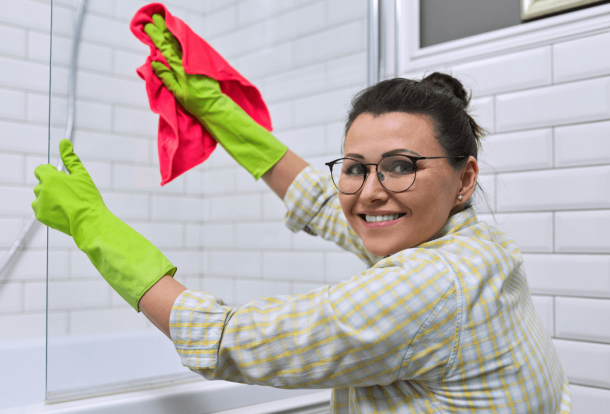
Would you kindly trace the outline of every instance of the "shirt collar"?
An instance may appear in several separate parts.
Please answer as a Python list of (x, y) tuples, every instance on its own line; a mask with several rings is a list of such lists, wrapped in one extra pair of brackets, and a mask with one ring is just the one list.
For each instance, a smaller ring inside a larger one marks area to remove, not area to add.
[(441, 238), (450, 234), (459, 232), (462, 229), (469, 226), (478, 221), (475, 213), (473, 207), (467, 207), (462, 211), (455, 214), (449, 217), (449, 218), (441, 230), (434, 235), (429, 241), (432, 241)]

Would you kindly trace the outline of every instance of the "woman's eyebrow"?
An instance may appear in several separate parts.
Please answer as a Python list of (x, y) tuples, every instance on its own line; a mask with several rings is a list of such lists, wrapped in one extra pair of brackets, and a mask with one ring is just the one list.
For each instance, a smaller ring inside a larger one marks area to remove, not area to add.
[(421, 155), (417, 153), (410, 150), (404, 149), (396, 149), (382, 154), (382, 158), (392, 155), (396, 154), (405, 153), (409, 153), (417, 156), (420, 157)]
[[(417, 153), (410, 150), (404, 149), (396, 149), (382, 154), (382, 158), (384, 158), (391, 155), (403, 153), (409, 153), (417, 156), (420, 157), (421, 155)], [(351, 158), (355, 158), (364, 160), (366, 158), (365, 157), (359, 154), (351, 153), (345, 155), (345, 157)]]

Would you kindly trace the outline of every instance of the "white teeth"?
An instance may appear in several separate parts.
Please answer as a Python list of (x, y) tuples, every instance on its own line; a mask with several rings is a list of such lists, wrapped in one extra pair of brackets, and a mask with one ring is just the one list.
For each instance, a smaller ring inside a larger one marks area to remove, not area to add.
[(391, 221), (397, 219), (401, 217), (401, 214), (396, 214), (392, 215), (380, 215), (376, 216), (370, 215), (365, 215), (365, 220), (368, 222), (376, 222)]

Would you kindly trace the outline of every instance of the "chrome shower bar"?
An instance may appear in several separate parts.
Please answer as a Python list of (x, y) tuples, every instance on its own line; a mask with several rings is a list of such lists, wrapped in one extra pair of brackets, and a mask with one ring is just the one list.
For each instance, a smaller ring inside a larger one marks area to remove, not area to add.
[(380, 79), (380, 0), (368, 0), (367, 31), (368, 46), (367, 49), (368, 77), (367, 82), (368, 86), (378, 83)]

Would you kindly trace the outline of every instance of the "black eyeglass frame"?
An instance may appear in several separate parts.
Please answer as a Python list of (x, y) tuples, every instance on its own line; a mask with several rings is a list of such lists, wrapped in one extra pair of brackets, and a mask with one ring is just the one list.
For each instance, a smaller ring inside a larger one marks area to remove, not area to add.
[[(417, 161), (421, 160), (438, 159), (449, 159), (447, 158), (461, 159), (469, 157), (464, 155), (460, 156), (430, 157), (420, 157), (403, 154), (393, 154), (382, 158), (378, 163), (366, 163), (366, 164), (352, 158), (340, 158), (324, 164), (329, 167), (333, 183), (339, 192), (348, 195), (353, 195), (361, 190), (370, 172), (369, 168), (365, 168), (364, 178), (359, 189), (354, 192), (348, 193), (341, 191), (335, 181), (332, 172), (333, 165), (343, 160), (352, 160), (364, 166), (375, 165), (377, 176), (382, 186), (388, 191), (395, 193), (401, 193), (410, 189), (413, 185), (416, 179), (417, 165)], [(378, 165), (386, 158), (392, 157), (394, 156), (401, 156), (410, 159), (414, 165), (414, 176), (413, 181), (407, 189), (400, 191), (394, 191), (387, 188), (379, 177)]]

